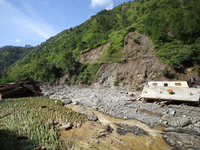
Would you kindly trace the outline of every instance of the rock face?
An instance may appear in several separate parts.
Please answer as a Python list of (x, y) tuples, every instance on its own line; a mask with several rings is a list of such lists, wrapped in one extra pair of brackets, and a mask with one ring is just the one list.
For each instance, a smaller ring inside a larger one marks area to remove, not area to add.
[[(166, 66), (160, 62), (160, 60), (153, 55), (144, 55), (142, 56), (137, 58), (125, 60), (123, 63), (106, 63), (102, 64), (97, 72), (94, 82), (107, 86), (113, 86), (115, 82), (118, 82), (119, 87), (120, 86), (126, 86), (135, 87), (135, 85), (140, 85), (144, 83), (148, 80), (161, 79), (165, 77), (162, 75), (160, 70), (163, 70)], [(138, 67), (138, 66), (142, 66), (143, 67)]]

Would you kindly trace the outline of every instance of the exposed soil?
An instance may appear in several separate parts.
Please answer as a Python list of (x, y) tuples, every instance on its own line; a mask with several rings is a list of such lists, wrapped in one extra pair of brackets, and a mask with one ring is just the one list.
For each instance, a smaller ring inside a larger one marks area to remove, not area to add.
[(78, 59), (79, 62), (84, 63), (92, 63), (99, 62), (101, 59), (103, 53), (107, 48), (110, 44), (109, 42), (97, 48), (91, 50), (82, 54)]

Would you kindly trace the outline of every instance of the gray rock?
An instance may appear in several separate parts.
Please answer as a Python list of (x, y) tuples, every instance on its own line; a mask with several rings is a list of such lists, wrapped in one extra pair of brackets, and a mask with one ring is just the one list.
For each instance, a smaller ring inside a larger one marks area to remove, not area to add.
[(54, 125), (60, 124), (56, 121), (50, 121), (49, 124)]
[(182, 118), (180, 119), (179, 120), (181, 128), (182, 127), (188, 126), (191, 122), (189, 118)]
[(194, 124), (195, 127), (200, 127), (200, 125), (198, 124)]
[(84, 101), (84, 99), (72, 99), (73, 104), (75, 102), (81, 103), (79, 102)]
[(96, 144), (97, 143), (100, 143), (98, 139), (95, 139)]
[(74, 123), (69, 122), (68, 123), (61, 126), (60, 129), (61, 130), (68, 130), (72, 128), (73, 124)]
[(95, 94), (92, 94), (90, 97), (90, 99), (97, 97)]
[(72, 147), (71, 150), (74, 150), (74, 147)]
[(79, 102), (77, 101), (73, 101), (75, 102), (71, 103), (71, 105), (79, 105)]
[(176, 142), (181, 146), (183, 146), (183, 143), (179, 141)]
[(170, 113), (169, 114), (173, 116), (175, 116), (176, 111), (172, 110), (168, 112)]
[(190, 122), (193, 124), (196, 124), (197, 122), (198, 121), (194, 119)]
[(177, 130), (175, 128), (171, 127), (164, 129), (164, 132), (176, 132)]
[(170, 139), (169, 141), (171, 146), (173, 146), (177, 144), (172, 140)]
[(65, 104), (63, 105), (67, 105), (72, 103), (72, 101), (70, 100), (63, 100), (62, 102)]
[(81, 127), (82, 125), (83, 124), (79, 123), (78, 122), (77, 127)]
[(75, 110), (80, 113), (85, 114), (88, 118), (88, 120), (93, 121), (97, 121), (98, 119), (96, 115), (90, 110), (82, 106), (75, 106)]
[(66, 98), (65, 96), (60, 95), (59, 94), (58, 99), (62, 100)]
[(177, 124), (177, 118), (173, 117), (170, 115), (167, 114), (162, 117), (163, 120), (169, 122), (167, 123), (172, 123)]

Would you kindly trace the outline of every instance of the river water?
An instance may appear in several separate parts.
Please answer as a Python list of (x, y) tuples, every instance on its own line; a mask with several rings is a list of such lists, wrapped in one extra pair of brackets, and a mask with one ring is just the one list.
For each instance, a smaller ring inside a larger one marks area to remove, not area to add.
[[(90, 108), (86, 107), (86, 108), (91, 110), (98, 118), (102, 125), (108, 125), (114, 129), (113, 132), (115, 132), (117, 135), (119, 139), (121, 139), (127, 143), (132, 149), (137, 150), (170, 150), (174, 148), (172, 147), (166, 143), (165, 142), (162, 137), (163, 136), (161, 133), (162, 129), (165, 129), (162, 127), (157, 125), (152, 128), (147, 125), (136, 120), (130, 120), (132, 119), (127, 120), (119, 119), (111, 117), (112, 116), (105, 115), (97, 111), (93, 110)], [(136, 134), (133, 132), (128, 132), (122, 135), (121, 135), (116, 131), (119, 131), (119, 129), (123, 130), (124, 129), (129, 128), (129, 131), (133, 130), (132, 129), (131, 127), (135, 127), (133, 129), (137, 128), (137, 131), (143, 131), (143, 133), (138, 133)], [(67, 107), (72, 109), (75, 111), (76, 111), (75, 107), (72, 105), (67, 105)], [(119, 126), (122, 125), (124, 126)], [(142, 134), (145, 133), (147, 134)]]

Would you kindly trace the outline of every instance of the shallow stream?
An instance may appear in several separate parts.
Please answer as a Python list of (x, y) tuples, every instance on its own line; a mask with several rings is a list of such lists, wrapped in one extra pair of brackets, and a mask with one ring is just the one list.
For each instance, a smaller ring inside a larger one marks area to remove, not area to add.
[[(166, 144), (162, 137), (163, 135), (161, 134), (163, 127), (157, 125), (152, 128), (147, 125), (136, 120), (130, 120), (132, 119), (127, 120), (119, 119), (111, 117), (112, 116), (105, 115), (97, 111), (91, 109), (91, 108), (85, 107), (88, 109), (92, 110), (93, 112), (98, 118), (102, 125), (108, 125), (113, 128), (115, 133), (117, 134), (119, 139), (121, 139), (127, 143), (132, 149), (141, 150), (170, 150), (174, 148), (167, 144)], [(76, 111), (75, 107), (72, 105), (67, 105), (67, 107), (72, 109), (75, 111)]]

